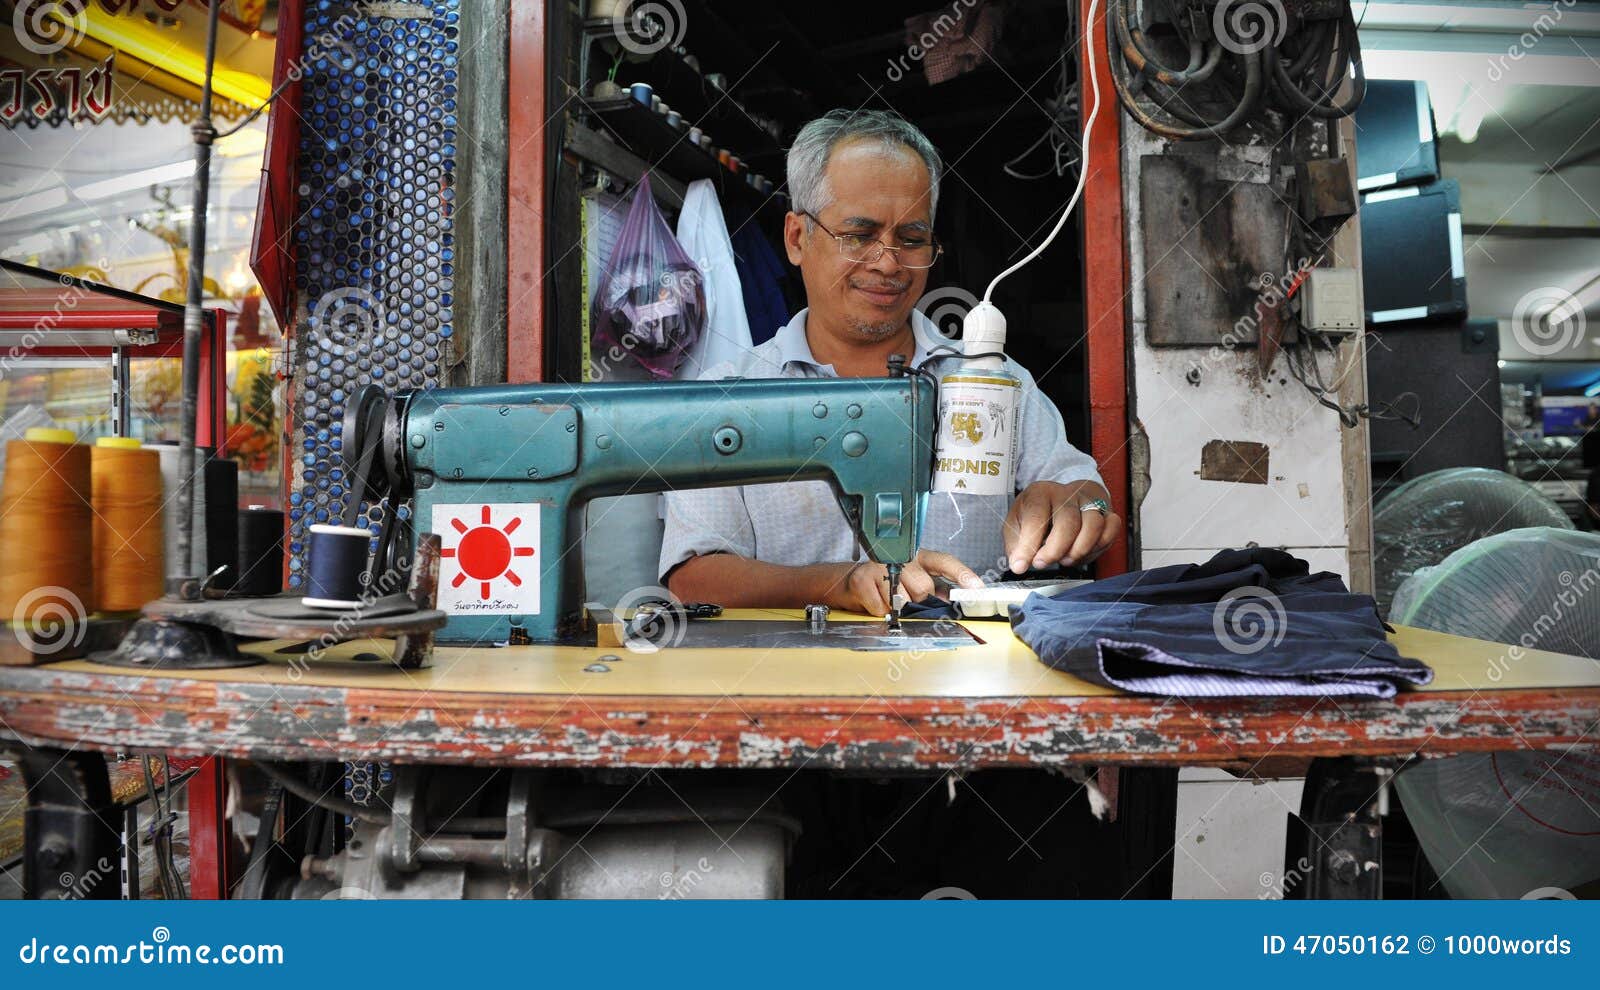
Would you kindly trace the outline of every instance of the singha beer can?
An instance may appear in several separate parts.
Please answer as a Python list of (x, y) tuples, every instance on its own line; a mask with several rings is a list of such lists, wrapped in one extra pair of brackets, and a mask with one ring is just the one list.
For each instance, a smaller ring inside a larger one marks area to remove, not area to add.
[(1012, 495), (1014, 486), (1020, 380), (1006, 371), (985, 369), (979, 372), (957, 371), (941, 377), (938, 398), (938, 428), (932, 491), (988, 495)]

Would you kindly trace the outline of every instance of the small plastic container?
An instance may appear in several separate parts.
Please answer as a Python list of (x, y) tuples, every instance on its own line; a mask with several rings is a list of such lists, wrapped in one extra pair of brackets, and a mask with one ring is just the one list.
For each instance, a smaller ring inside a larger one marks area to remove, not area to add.
[(1008, 617), (1010, 605), (1020, 605), (1033, 592), (1048, 596), (1091, 582), (1087, 580), (1040, 579), (997, 583), (974, 589), (951, 588), (948, 600), (958, 606), (964, 618)]

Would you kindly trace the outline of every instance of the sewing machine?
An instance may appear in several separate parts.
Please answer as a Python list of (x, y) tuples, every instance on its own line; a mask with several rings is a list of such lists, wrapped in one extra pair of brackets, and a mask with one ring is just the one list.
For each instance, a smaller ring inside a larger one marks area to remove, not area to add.
[[(380, 580), (384, 569), (404, 567), (417, 533), (437, 533), (442, 541), (437, 606), (450, 617), (436, 639), (457, 644), (586, 642), (595, 632), (585, 610), (581, 547), (587, 502), (597, 497), (688, 488), (820, 479), (831, 483), (868, 556), (888, 566), (892, 588), (917, 549), (922, 515), (931, 477), (935, 408), (932, 384), (891, 365), (891, 377), (879, 379), (797, 379), (638, 383), (502, 385), (390, 395), (370, 386), (351, 398), (344, 426), (343, 446), (355, 501), (398, 503), (410, 497), (415, 507), (407, 523), (385, 527), (368, 581)], [(629, 534), (606, 534), (601, 522), (596, 538), (627, 539)]]

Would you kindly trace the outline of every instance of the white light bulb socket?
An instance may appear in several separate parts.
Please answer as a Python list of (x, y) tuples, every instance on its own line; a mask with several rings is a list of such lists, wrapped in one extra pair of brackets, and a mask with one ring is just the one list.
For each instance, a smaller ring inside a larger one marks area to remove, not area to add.
[(963, 352), (967, 357), (967, 367), (1001, 369), (1004, 365), (1004, 358), (977, 358), (973, 355), (1004, 352), (1007, 332), (1006, 318), (992, 302), (981, 301), (966, 314), (963, 321)]

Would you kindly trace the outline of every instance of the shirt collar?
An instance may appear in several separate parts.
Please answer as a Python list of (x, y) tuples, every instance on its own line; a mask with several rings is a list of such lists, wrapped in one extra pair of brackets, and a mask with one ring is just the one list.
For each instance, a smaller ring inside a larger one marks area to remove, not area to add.
[[(832, 365), (823, 365), (815, 358), (806, 335), (806, 320), (809, 309), (805, 308), (796, 313), (790, 321), (778, 330), (774, 336), (778, 349), (778, 357), (781, 364), (797, 363), (833, 373)], [(928, 357), (929, 351), (940, 346), (947, 346), (954, 343), (940, 334), (935, 324), (922, 311), (914, 309), (909, 316), (915, 343), (912, 365), (921, 365)]]

